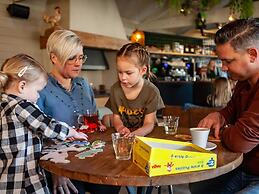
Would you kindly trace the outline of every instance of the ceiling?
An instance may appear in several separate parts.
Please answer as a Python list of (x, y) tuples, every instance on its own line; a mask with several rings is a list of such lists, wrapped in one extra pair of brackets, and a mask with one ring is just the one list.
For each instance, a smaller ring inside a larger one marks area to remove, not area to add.
[[(168, 0), (165, 0), (165, 2), (161, 7), (156, 0), (115, 0), (123, 22), (127, 34), (131, 34), (136, 28), (140, 30), (152, 32), (156, 32), (170, 34), (175, 34), (195, 37), (200, 38), (205, 38), (201, 35), (200, 30), (196, 29), (195, 20), (197, 13), (193, 13), (186, 16), (182, 14), (178, 11), (172, 8), (168, 4)], [(220, 4), (217, 5), (207, 12), (206, 27), (207, 25), (205, 32), (209, 34), (214, 33), (218, 30), (218, 24), (228, 22), (229, 10), (228, 3), (229, 5), (229, 0), (222, 0)]]

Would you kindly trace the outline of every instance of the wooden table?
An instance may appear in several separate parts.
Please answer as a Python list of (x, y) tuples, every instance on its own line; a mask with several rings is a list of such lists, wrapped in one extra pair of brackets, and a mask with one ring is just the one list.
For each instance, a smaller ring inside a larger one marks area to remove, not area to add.
[[(91, 158), (79, 159), (74, 156), (76, 152), (70, 152), (68, 158), (71, 162), (67, 164), (58, 164), (48, 161), (40, 161), (41, 167), (55, 174), (68, 177), (74, 179), (92, 183), (103, 184), (126, 186), (126, 185), (139, 186), (152, 186), (173, 185), (194, 182), (213, 178), (226, 173), (237, 168), (241, 163), (244, 156), (240, 153), (233, 153), (222, 146), (221, 143), (217, 143), (217, 147), (214, 151), (217, 155), (217, 168), (215, 169), (200, 171), (153, 177), (149, 177), (138, 167), (130, 160), (126, 161), (120, 160), (116, 160), (112, 146), (111, 133), (115, 131), (111, 128), (104, 133), (98, 132), (89, 135), (89, 139), (91, 142), (98, 139), (104, 140), (106, 144), (104, 151)], [(148, 137), (153, 137), (167, 139), (178, 140), (171, 135), (166, 135), (163, 128), (157, 126)], [(186, 133), (187, 129), (181, 128), (177, 131), (181, 133)]]

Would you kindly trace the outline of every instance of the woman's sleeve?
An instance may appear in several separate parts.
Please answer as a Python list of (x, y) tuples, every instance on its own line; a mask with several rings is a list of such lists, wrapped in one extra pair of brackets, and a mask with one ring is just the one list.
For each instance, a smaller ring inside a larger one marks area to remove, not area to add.
[(46, 137), (53, 138), (57, 138), (62, 140), (66, 139), (66, 137), (69, 131), (70, 127), (65, 123), (56, 121), (56, 120), (51, 118), (47, 116), (42, 112), (40, 111), (38, 107), (30, 102), (26, 101), (23, 101), (19, 103), (15, 109), (15, 112), (17, 117), (22, 124), (26, 127), (35, 132), (41, 131)]

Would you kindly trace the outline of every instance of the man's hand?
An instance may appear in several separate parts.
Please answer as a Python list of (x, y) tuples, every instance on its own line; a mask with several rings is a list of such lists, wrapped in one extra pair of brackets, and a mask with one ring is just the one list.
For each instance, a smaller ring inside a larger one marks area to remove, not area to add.
[(199, 122), (198, 127), (203, 127), (207, 128), (214, 129), (214, 135), (216, 139), (219, 139), (219, 134), (220, 128), (224, 125), (225, 121), (224, 117), (218, 112), (214, 112), (209, 114)]
[(53, 193), (56, 194), (58, 193), (63, 194), (68, 194), (72, 193), (69, 191), (72, 190), (74, 194), (75, 193), (78, 193), (78, 190), (76, 188), (69, 179), (65, 177), (59, 176), (52, 174), (53, 186)]

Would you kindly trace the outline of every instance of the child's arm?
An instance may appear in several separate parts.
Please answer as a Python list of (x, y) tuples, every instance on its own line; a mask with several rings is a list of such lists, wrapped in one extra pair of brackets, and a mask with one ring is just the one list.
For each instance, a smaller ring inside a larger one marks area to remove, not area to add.
[(151, 133), (154, 127), (154, 125), (156, 121), (156, 112), (151, 112), (153, 113), (150, 113), (146, 115), (145, 116), (143, 126), (139, 128), (131, 133), (130, 134), (130, 135), (145, 136), (150, 133)]
[(124, 126), (122, 121), (121, 120), (119, 115), (115, 114), (113, 114), (113, 118), (114, 126), (117, 132), (119, 132), (121, 134), (126, 135), (130, 134), (130, 130), (126, 127)]
[(72, 128), (65, 123), (63, 122), (59, 122), (54, 119), (49, 117), (39, 110), (37, 106), (36, 106), (30, 102), (26, 101), (23, 101), (19, 103), (19, 104), (15, 109), (17, 118), (18, 118), (23, 125), (33, 131), (42, 131), (45, 136), (51, 138), (57, 138), (61, 140), (65, 140), (68, 137), (73, 137), (76, 139), (87, 139), (87, 136), (80, 133), (78, 133)]

